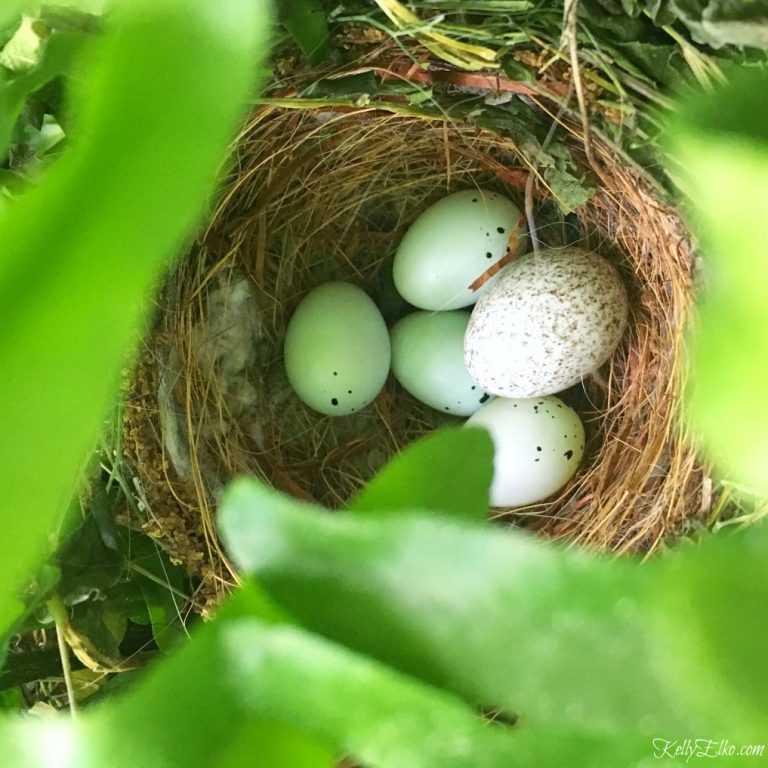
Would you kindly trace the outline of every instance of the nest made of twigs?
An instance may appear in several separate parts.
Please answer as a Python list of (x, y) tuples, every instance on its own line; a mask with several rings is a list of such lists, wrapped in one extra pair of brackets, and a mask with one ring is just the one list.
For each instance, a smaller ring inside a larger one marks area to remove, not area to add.
[[(342, 506), (386, 461), (412, 441), (442, 425), (462, 423), (413, 399), (392, 379), (371, 406), (350, 417), (328, 418), (305, 407), (289, 389), (281, 361), (285, 327), (299, 301), (311, 288), (329, 279), (343, 279), (361, 286), (380, 304), (390, 323), (398, 312), (389, 277), (392, 256), (407, 227), (428, 205), (450, 192), (473, 187), (493, 188), (521, 203), (529, 170), (514, 140), (458, 121), (386, 112), (372, 107), (293, 109), (271, 106), (256, 108), (238, 142), (234, 173), (206, 229), (167, 282), (157, 320), (130, 392), (124, 436), (126, 452), (146, 504), (144, 526), (177, 559), (215, 588), (230, 583), (234, 575), (219, 547), (213, 520), (218, 492), (235, 474), (252, 473), (290, 494), (332, 507)], [(693, 452), (679, 432), (678, 413), (684, 382), (682, 339), (692, 306), (691, 244), (676, 212), (658, 202), (639, 174), (617, 160), (607, 145), (593, 138), (592, 155), (599, 167), (598, 193), (577, 211), (577, 239), (615, 262), (626, 279), (632, 302), (630, 327), (615, 357), (596, 375), (563, 395), (581, 414), (588, 431), (587, 455), (575, 479), (553, 500), (524, 510), (493, 510), (493, 516), (523, 521), (545, 534), (619, 552), (650, 551), (700, 510), (702, 477)], [(548, 190), (537, 180), (533, 187), (537, 212), (548, 205)], [(571, 143), (578, 149), (578, 130)]]

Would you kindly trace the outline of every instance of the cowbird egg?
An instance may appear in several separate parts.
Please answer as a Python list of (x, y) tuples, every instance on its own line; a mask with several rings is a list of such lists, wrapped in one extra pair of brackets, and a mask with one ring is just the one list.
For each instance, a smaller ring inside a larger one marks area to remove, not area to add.
[(534, 397), (557, 392), (577, 383), (600, 366), (611, 356), (622, 336), (627, 323), (628, 303), (626, 289), (615, 267), (600, 256), (577, 248), (567, 248), (526, 255), (511, 263), (474, 308), (465, 338), (465, 361), (473, 380), (486, 391), (506, 397)]
[(542, 501), (561, 489), (575, 473), (583, 456), (585, 440), (582, 422), (576, 412), (556, 397), (548, 396), (531, 399), (513, 399), (499, 398), (484, 406), (468, 419), (465, 426), (484, 428), (489, 432), (494, 446), (494, 471), (491, 489), (491, 505), (497, 507), (521, 506)]
[(393, 267), (394, 283), (401, 296), (416, 307), (429, 310), (449, 310), (470, 306), (493, 283), (501, 268), (520, 252), (524, 244), (524, 218), (516, 205), (498, 193), (475, 189), (453, 193), (435, 203), (417, 218), (405, 234), (395, 255)]
[(403, 318), (394, 325), (390, 332), (392, 352), (392, 372), (401, 385), (414, 397), (435, 409), (455, 415), (469, 416), (490, 398), (471, 379), (464, 364), (463, 341), (470, 314), (464, 311), (437, 312), (417, 311)]
[(347, 415), (368, 405), (382, 389), (390, 368), (390, 342), (386, 325), (377, 307), (364, 291), (350, 283), (330, 282), (316, 287), (301, 301), (288, 325), (284, 346), (284, 364), (289, 383), (303, 402), (315, 410), (328, 415)]

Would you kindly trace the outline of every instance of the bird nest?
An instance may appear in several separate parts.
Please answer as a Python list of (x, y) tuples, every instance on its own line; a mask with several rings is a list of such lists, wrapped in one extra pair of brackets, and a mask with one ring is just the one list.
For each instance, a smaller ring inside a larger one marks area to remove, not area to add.
[(575, 241), (599, 251), (618, 266), (630, 291), (630, 326), (616, 354), (601, 370), (561, 396), (581, 414), (588, 436), (585, 459), (575, 478), (556, 498), (526, 509), (488, 510), (491, 517), (526, 525), (544, 535), (618, 552), (650, 552), (700, 511), (703, 475), (678, 423), (685, 373), (682, 338), (692, 310), (691, 243), (676, 211), (661, 203), (640, 172), (618, 159), (608, 144), (592, 136), (589, 168), (583, 152), (583, 134), (573, 126), (567, 131), (570, 148), (596, 182), (597, 192), (570, 217), (558, 221), (550, 192), (513, 137), (449, 118), (378, 106), (290, 104), (265, 104), (255, 109), (237, 143), (232, 173), (205, 230), (165, 283), (155, 326), (129, 389), (123, 443), (142, 501), (142, 526), (216, 594), (237, 578), (218, 543), (214, 520), (218, 493), (236, 474), (251, 473), (289, 494), (333, 508), (343, 506), (390, 458), (420, 437), (440, 427), (462, 423), (415, 400), (391, 378), (372, 405), (350, 416), (333, 419), (310, 410), (289, 389), (281, 359), (286, 326), (301, 299), (315, 286), (329, 280), (344, 280), (362, 287), (378, 304), (390, 324), (405, 312), (391, 284), (391, 259), (406, 229), (426, 207), (449, 192), (475, 187), (495, 190), (528, 207), (543, 239), (555, 245)]

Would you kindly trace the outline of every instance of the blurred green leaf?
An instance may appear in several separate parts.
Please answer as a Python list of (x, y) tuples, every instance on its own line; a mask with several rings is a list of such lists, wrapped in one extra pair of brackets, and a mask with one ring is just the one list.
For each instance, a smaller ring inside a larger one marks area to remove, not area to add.
[(56, 33), (48, 42), (41, 60), (37, 66), (21, 74), (11, 77), (0, 72), (0, 157), (5, 155), (15, 125), (29, 95), (45, 85), (57, 76), (69, 70), (79, 55), (84, 41), (84, 35), (75, 31), (65, 33)]
[[(456, 521), (403, 516), (382, 518), (334, 515), (283, 498), (254, 480), (235, 483), (224, 499), (220, 522), (229, 550), (243, 571), (255, 573), (268, 592), (304, 626), (441, 687), (454, 691), (474, 704), (497, 705), (516, 714), (530, 727), (570, 729), (596, 735), (614, 731), (680, 737), (692, 730), (757, 735), (763, 697), (755, 688), (768, 686), (768, 672), (741, 659), (745, 641), (759, 648), (767, 640), (765, 625), (754, 621), (755, 611), (766, 614), (765, 586), (756, 587), (745, 600), (734, 601), (732, 584), (741, 583), (745, 591), (766, 553), (766, 530), (710, 544), (695, 559), (686, 552), (675, 553), (672, 567), (660, 560), (640, 568), (629, 560), (612, 561), (576, 550), (563, 551), (518, 532), (493, 530)], [(691, 647), (709, 665), (695, 669), (667, 650), (668, 645)], [(706, 575), (710, 552), (718, 553), (719, 579), (707, 578), (707, 592), (691, 587)], [(757, 674), (754, 685), (746, 690), (740, 680), (746, 674)], [(739, 700), (739, 707), (724, 711), (721, 702)], [(688, 620), (699, 612), (702, 620)], [(749, 640), (738, 640), (746, 630)]]
[(0, 27), (6, 26), (16, 20), (20, 20), (20, 14), (32, 5), (32, 0), (3, 0), (2, 6), (0, 6)]
[[(254, 686), (261, 684), (255, 672), (265, 651), (257, 642), (252, 646), (237, 646), (230, 637), (239, 623), (233, 619), (241, 613), (259, 614), (259, 599), (243, 593), (230, 612), (226, 608), (220, 621), (204, 626), (194, 641), (140, 678), (123, 696), (82, 712), (77, 722), (65, 716), (0, 722), (0, 755), (13, 755), (13, 768), (46, 768), (56, 762), (79, 768), (129, 768), (139, 765), (154, 768), (240, 768), (245, 765), (263, 765), (272, 768), (333, 768), (332, 754), (306, 734), (287, 725), (261, 717), (252, 702)], [(268, 680), (264, 685), (273, 698), (281, 698), (284, 690), (273, 688)]]
[(329, 50), (330, 37), (326, 15), (320, 0), (278, 0), (278, 18), (312, 65), (322, 62)]
[(768, 93), (768, 73), (733, 73), (730, 84), (708, 96), (702, 95), (683, 104), (670, 129), (672, 151), (687, 191), (694, 204), (691, 217), (702, 244), (705, 284), (699, 317), (691, 343), (691, 367), (690, 403), (694, 426), (702, 433), (709, 456), (735, 480), (768, 494), (768, 403), (762, 383), (768, 376), (768, 273), (762, 224), (768, 219), (768, 110), (765, 99), (757, 95)]
[(145, 766), (160, 768), (180, 766), (234, 768), (252, 764), (272, 768), (331, 768), (340, 754), (349, 754), (371, 768), (562, 768), (562, 754), (574, 754), (568, 765), (601, 768), (606, 765), (628, 765), (641, 752), (650, 753), (648, 742), (631, 733), (609, 738), (562, 732), (521, 732), (482, 720), (475, 710), (451, 695), (418, 682), (293, 626), (270, 624), (256, 618), (262, 614), (261, 599), (250, 584), (222, 609), (214, 623), (202, 627), (182, 650), (152, 670), (120, 699), (82, 714), (78, 721), (59, 719), (0, 723), (0, 753), (14, 755), (14, 768), (40, 768), (50, 765), (50, 754), (63, 755), (78, 768)]
[(487, 431), (472, 429), (445, 429), (409, 445), (381, 471), (351, 504), (352, 511), (375, 513), (417, 509), (483, 520), (487, 519), (489, 506), (489, 490), (492, 478), (493, 446)]
[(35, 18), (28, 16), (24, 16), (19, 26), (13, 35), (0, 52), (0, 66), (13, 72), (26, 71), (34, 67), (38, 63), (40, 51), (44, 44), (44, 32), (35, 25)]
[(6, 374), (0, 385), (0, 487), (3, 493), (3, 537), (0, 552), (0, 627), (8, 626), (21, 608), (10, 596), (45, 550), (46, 539), (60, 518), (117, 387), (119, 373), (151, 306), (144, 298), (157, 281), (163, 266), (196, 221), (212, 188), (226, 146), (254, 82), (256, 61), (265, 48), (268, 18), (266, 4), (234, 0), (215, 3), (176, 0), (155, 5), (147, 1), (123, 4), (110, 18), (107, 33), (92, 42), (84, 66), (90, 76), (79, 83), (78, 130), (71, 149), (51, 170), (45, 183), (17, 199), (0, 220), (0, 309), (5, 326), (15, 330), (0, 338), (0, 362)]

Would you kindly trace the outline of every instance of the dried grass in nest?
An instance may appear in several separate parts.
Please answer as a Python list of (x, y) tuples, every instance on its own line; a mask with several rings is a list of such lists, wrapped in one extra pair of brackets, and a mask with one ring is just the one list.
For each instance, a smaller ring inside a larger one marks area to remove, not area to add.
[[(491, 187), (520, 201), (528, 172), (513, 140), (465, 124), (370, 109), (284, 109), (266, 105), (256, 110), (238, 144), (237, 166), (223, 198), (194, 248), (168, 281), (158, 322), (132, 390), (125, 433), (126, 449), (149, 505), (144, 527), (193, 572), (200, 573), (214, 592), (233, 581), (233, 570), (220, 549), (213, 522), (217, 493), (235, 474), (252, 473), (290, 494), (333, 507), (342, 505), (391, 457), (412, 441), (442, 425), (461, 423), (416, 401), (391, 380), (373, 404), (352, 417), (326, 418), (303, 406), (290, 391), (281, 365), (281, 345), (287, 321), (306, 291), (328, 279), (344, 279), (364, 287), (386, 310), (392, 297), (388, 265), (407, 226), (430, 203), (449, 192), (474, 186)], [(575, 480), (552, 502), (510, 512), (494, 510), (496, 516), (525, 521), (544, 534), (618, 552), (648, 552), (700, 511), (702, 476), (693, 453), (679, 433), (677, 417), (684, 376), (680, 340), (691, 310), (691, 245), (676, 213), (658, 203), (636, 173), (616, 162), (609, 147), (593, 139), (592, 152), (601, 169), (600, 191), (577, 213), (583, 240), (617, 262), (633, 295), (631, 326), (619, 351), (601, 373), (564, 396), (580, 410), (589, 434), (587, 457)], [(536, 182), (537, 206), (546, 204), (547, 190)]]

